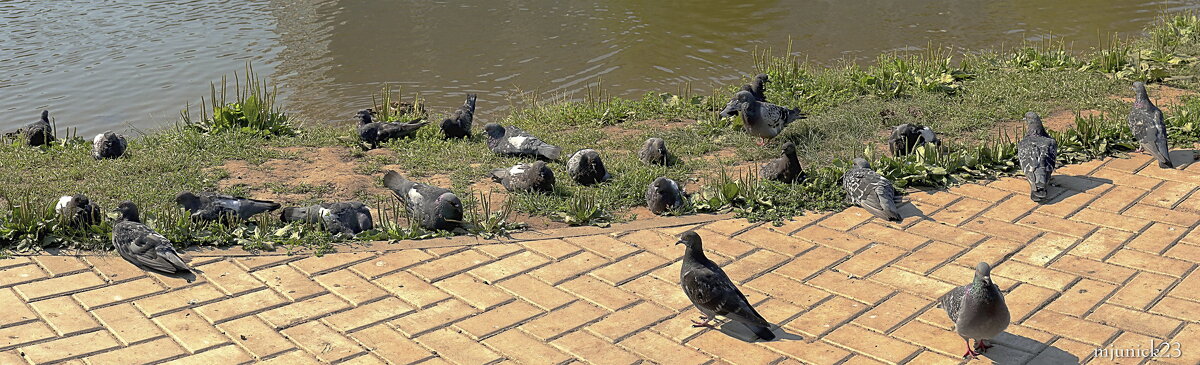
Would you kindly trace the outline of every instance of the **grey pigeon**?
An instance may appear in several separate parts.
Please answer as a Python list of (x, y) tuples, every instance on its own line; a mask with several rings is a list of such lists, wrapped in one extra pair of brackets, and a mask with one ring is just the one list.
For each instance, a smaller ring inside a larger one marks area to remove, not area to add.
[(304, 222), (316, 224), (322, 224), (327, 231), (333, 234), (343, 233), (353, 235), (373, 229), (373, 221), (368, 207), (360, 202), (339, 202), (335, 203), (327, 203), (303, 207), (288, 207), (283, 209), (280, 217), (283, 222)]
[(1147, 94), (1144, 83), (1139, 81), (1132, 84), (1136, 94), (1135, 100), (1128, 118), (1128, 122), (1133, 135), (1140, 145), (1140, 149), (1147, 151), (1157, 159), (1160, 168), (1175, 168), (1170, 159), (1166, 128), (1163, 121), (1163, 113), (1150, 100)]
[(611, 177), (599, 155), (598, 151), (591, 149), (584, 149), (574, 153), (567, 163), (567, 170), (568, 174), (573, 180), (582, 185), (587, 186), (609, 180)]
[(771, 160), (762, 166), (760, 170), (760, 176), (764, 179), (790, 183), (799, 182), (805, 180), (805, 175), (796, 154), (796, 148), (793, 142), (788, 142), (783, 145), (781, 156)]
[(92, 154), (95, 159), (114, 159), (123, 155), (126, 150), (127, 144), (125, 137), (110, 131), (106, 131), (94, 137)]
[(700, 236), (691, 230), (682, 234), (677, 244), (685, 244), (686, 250), (682, 259), (680, 283), (686, 295), (702, 314), (701, 321), (693, 321), (693, 327), (715, 328), (710, 322), (717, 316), (722, 316), (746, 326), (752, 330), (758, 338), (767, 341), (777, 338), (771, 329), (772, 324), (763, 318), (751, 305), (744, 294), (740, 292), (728, 276), (719, 266), (704, 255)]
[(544, 161), (536, 161), (532, 163), (520, 164), (508, 168), (494, 169), (491, 173), (492, 179), (499, 183), (511, 192), (523, 191), (552, 192), (555, 182), (555, 178), (553, 172), (549, 168)]
[(477, 96), (477, 94), (468, 94), (467, 98), (463, 105), (454, 111), (450, 118), (444, 119), (441, 125), (441, 129), (446, 138), (464, 138), (470, 136)]
[(648, 164), (669, 165), (670, 161), (670, 154), (663, 139), (655, 137), (652, 137), (647, 140), (639, 151), (638, 154), (640, 160)]
[(48, 110), (44, 110), (41, 114), (40, 120), (28, 124), (19, 129), (14, 133), (9, 133), (9, 135), (19, 135), (23, 143), (29, 146), (36, 146), (47, 145), (56, 140), (48, 115)]
[[(986, 262), (980, 262), (976, 268), (973, 281), (969, 284), (954, 288), (941, 297), (938, 302), (955, 325), (955, 330), (966, 342), (967, 352), (962, 356), (973, 358), (992, 346), (986, 344), (986, 340), (991, 339), (1005, 330), (1010, 323), (1010, 314), (1005, 302), (1003, 294), (990, 278), (991, 267)], [(970, 339), (976, 339), (976, 346), (972, 349)]]
[(914, 124), (905, 123), (894, 128), (888, 142), (891, 154), (895, 157), (906, 155), (912, 152), (916, 147), (928, 144), (932, 144), (939, 147), (941, 143), (937, 136), (930, 127)]
[(854, 158), (852, 167), (844, 173), (842, 181), (846, 194), (846, 202), (850, 204), (860, 206), (875, 216), (890, 221), (900, 222), (902, 219), (897, 207), (899, 200), (894, 189), (892, 182), (873, 171), (867, 161), (861, 158)]
[(194, 193), (185, 191), (178, 194), (175, 199), (176, 203), (192, 214), (193, 219), (206, 222), (221, 221), (234, 219), (239, 220), (246, 220), (257, 214), (277, 210), (281, 205), (270, 201), (242, 198), (207, 192)]
[(1031, 199), (1036, 202), (1043, 202), (1048, 196), (1048, 189), (1049, 181), (1056, 167), (1057, 151), (1058, 144), (1046, 131), (1038, 114), (1032, 111), (1026, 113), (1025, 118), (1027, 125), (1027, 133), (1018, 144), (1018, 159), (1021, 167), (1031, 188)]
[(356, 115), (359, 120), (358, 130), (360, 139), (364, 142), (368, 143), (371, 149), (378, 148), (379, 144), (386, 142), (390, 140), (403, 138), (414, 135), (421, 127), (425, 126), (429, 122), (421, 121), (415, 121), (404, 123), (373, 122), (373, 118), (376, 112), (369, 108), (359, 111)]
[(750, 92), (758, 101), (766, 102), (767, 100), (765, 96), (765, 84), (769, 82), (769, 77), (765, 74), (757, 74), (751, 84), (743, 85), (741, 90)]
[(806, 118), (805, 114), (798, 109), (789, 109), (773, 104), (757, 100), (755, 96), (749, 91), (739, 91), (720, 114), (723, 117), (740, 115), (744, 125), (749, 134), (760, 138), (759, 145), (764, 144), (766, 139), (775, 137), (788, 125), (796, 120)]
[(193, 271), (181, 259), (170, 241), (141, 222), (137, 206), (128, 201), (124, 201), (114, 210), (121, 215), (113, 227), (112, 240), (117, 251), (127, 261), (141, 268), (146, 268), (169, 274), (184, 271), (188, 272)]
[(658, 177), (649, 185), (646, 194), (647, 206), (652, 213), (660, 215), (670, 210), (683, 206), (684, 202), (683, 193), (678, 184), (671, 179), (664, 177)]
[(101, 210), (98, 206), (94, 204), (83, 194), (61, 196), (55, 207), (55, 212), (71, 226), (81, 228), (100, 223), (102, 217)]
[(460, 225), (463, 218), (463, 208), (460, 199), (453, 193), (447, 189), (410, 181), (394, 171), (388, 171), (384, 178), (384, 183), (405, 206), (413, 220), (419, 223), (422, 228), (433, 230), (451, 230)]
[(558, 160), (562, 152), (560, 147), (547, 143), (515, 126), (505, 127), (495, 123), (490, 123), (484, 126), (488, 138), (487, 145), (494, 152), (502, 155), (523, 156), (531, 156), (547, 160)]

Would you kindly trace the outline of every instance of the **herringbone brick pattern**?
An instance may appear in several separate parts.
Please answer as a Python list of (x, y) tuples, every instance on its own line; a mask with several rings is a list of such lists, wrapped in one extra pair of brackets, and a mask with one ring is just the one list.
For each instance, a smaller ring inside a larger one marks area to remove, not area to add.
[[(337, 253), (320, 257), (275, 256), (201, 257), (192, 262), (204, 273), (193, 283), (143, 273), (114, 256), (24, 256), (0, 261), (0, 364), (69, 362), (91, 364), (170, 363), (229, 364), (259, 361), (287, 364), (324, 363), (436, 363), (481, 364), (505, 362), (538, 364), (721, 363), (772, 364), (960, 363), (963, 344), (934, 300), (952, 287), (967, 282), (977, 261), (994, 263), (994, 279), (1005, 292), (1014, 322), (980, 362), (1029, 364), (1105, 363), (1111, 360), (1093, 356), (1094, 348), (1147, 348), (1150, 340), (1179, 341), (1184, 358), (1156, 359), (1169, 363), (1200, 363), (1200, 299), (1200, 276), (1193, 275), (1200, 260), (1198, 164), (1184, 171), (1160, 170), (1142, 156), (1069, 166), (1055, 176), (1059, 193), (1048, 205), (1031, 204), (1024, 180), (1009, 179), (929, 193), (913, 193), (902, 225), (883, 222), (856, 208), (837, 213), (808, 215), (779, 226), (729, 218), (706, 223), (671, 226), (672, 218), (653, 229), (623, 229), (535, 240), (386, 251)], [(691, 228), (701, 233), (710, 256), (720, 263), (764, 316), (789, 334), (767, 343), (743, 343), (734, 324), (722, 331), (693, 329), (689, 320), (698, 315), (678, 287), (679, 254), (674, 235)], [(1119, 363), (1150, 362), (1136, 357)]]

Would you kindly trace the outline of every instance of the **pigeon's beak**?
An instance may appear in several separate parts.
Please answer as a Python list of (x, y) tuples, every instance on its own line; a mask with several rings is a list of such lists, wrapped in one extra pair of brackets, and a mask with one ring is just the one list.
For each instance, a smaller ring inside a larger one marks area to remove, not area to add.
[(684, 243), (684, 240), (682, 239), (680, 239), (674, 244), (678, 245)]

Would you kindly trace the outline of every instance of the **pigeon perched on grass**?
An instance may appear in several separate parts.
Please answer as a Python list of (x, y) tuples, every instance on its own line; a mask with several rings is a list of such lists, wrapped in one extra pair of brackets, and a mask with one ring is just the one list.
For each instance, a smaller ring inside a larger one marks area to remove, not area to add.
[(14, 132), (6, 135), (18, 135), (23, 144), (30, 146), (40, 146), (49, 144), (55, 140), (54, 130), (50, 123), (48, 110), (44, 110), (41, 114), (41, 119), (26, 125)]
[(404, 123), (374, 122), (373, 118), (376, 112), (369, 108), (359, 111), (356, 115), (359, 120), (358, 130), (360, 139), (364, 142), (368, 143), (371, 149), (378, 148), (379, 144), (386, 142), (390, 140), (403, 138), (414, 135), (421, 127), (425, 126), (429, 122), (421, 121), (415, 121)]
[(899, 199), (896, 195), (892, 182), (876, 173), (864, 158), (854, 158), (852, 167), (844, 173), (842, 181), (846, 194), (846, 202), (850, 204), (860, 206), (875, 216), (890, 221), (898, 222), (903, 221), (897, 207)]
[(597, 151), (593, 149), (584, 149), (574, 153), (567, 163), (567, 170), (568, 174), (573, 180), (582, 185), (587, 186), (597, 183), (609, 180), (611, 176), (608, 172)]
[(894, 128), (888, 142), (891, 154), (895, 157), (906, 155), (914, 151), (916, 147), (928, 144), (932, 144), (939, 147), (941, 143), (937, 136), (930, 127), (914, 124), (905, 123)]
[(149, 269), (169, 274), (185, 271), (189, 272), (193, 270), (184, 263), (170, 241), (142, 223), (137, 206), (133, 202), (123, 201), (114, 211), (121, 215), (113, 227), (112, 240), (117, 252), (127, 261), (143, 269)]
[(384, 177), (384, 183), (386, 187), (393, 191), (397, 198), (404, 203), (411, 219), (425, 229), (436, 230), (451, 230), (461, 225), (463, 217), (463, 208), (460, 199), (448, 189), (433, 186), (408, 180), (395, 171), (388, 171)]
[(786, 183), (793, 183), (805, 180), (805, 175), (796, 155), (796, 148), (793, 142), (788, 142), (783, 145), (781, 156), (771, 160), (762, 166), (760, 170), (760, 176), (764, 179), (778, 181)]
[(765, 144), (766, 139), (774, 138), (788, 125), (794, 121), (807, 116), (798, 109), (789, 109), (773, 104), (760, 101), (749, 91), (739, 91), (720, 114), (723, 117), (740, 115), (744, 125), (749, 134), (760, 138), (759, 145)]
[(746, 326), (760, 339), (767, 341), (777, 338), (772, 329), (772, 324), (763, 318), (751, 305), (745, 296), (737, 288), (725, 272), (714, 262), (704, 255), (700, 236), (691, 230), (683, 233), (677, 244), (684, 244), (686, 249), (682, 260), (680, 282), (685, 294), (702, 314), (701, 321), (692, 321), (694, 327), (716, 328), (710, 323), (717, 316), (722, 316)]
[[(938, 304), (944, 309), (954, 324), (955, 330), (966, 342), (967, 349), (964, 358), (974, 358), (992, 346), (985, 343), (1005, 330), (1010, 323), (1010, 313), (1006, 305), (1003, 294), (990, 278), (991, 267), (986, 262), (980, 262), (976, 268), (973, 281), (969, 284), (954, 288), (939, 299)], [(970, 339), (976, 339), (976, 345), (972, 349)]]
[(638, 154), (640, 160), (648, 164), (653, 164), (667, 166), (670, 162), (670, 154), (663, 139), (655, 137), (652, 137), (647, 140), (639, 151)]
[(562, 152), (562, 148), (545, 142), (515, 126), (505, 127), (495, 123), (490, 123), (484, 126), (488, 138), (487, 143), (490, 150), (501, 155), (522, 156), (531, 156), (547, 160), (558, 160)]
[(248, 220), (254, 215), (279, 209), (281, 205), (270, 201), (242, 198), (207, 192), (194, 193), (185, 191), (178, 194), (175, 199), (176, 203), (189, 212), (192, 218), (199, 221), (206, 222), (233, 220)]
[(555, 178), (553, 173), (544, 161), (537, 161), (532, 163), (520, 164), (507, 168), (496, 169), (491, 172), (492, 179), (502, 185), (510, 192), (523, 191), (552, 192), (555, 182)]
[(61, 196), (56, 204), (55, 209), (56, 213), (66, 221), (70, 226), (80, 228), (100, 223), (103, 216), (99, 207), (93, 203), (83, 194)]
[(684, 202), (683, 193), (679, 186), (674, 180), (664, 177), (658, 177), (649, 185), (646, 194), (647, 206), (652, 213), (661, 215), (666, 212), (683, 206)]
[(288, 207), (283, 209), (280, 217), (283, 222), (305, 222), (315, 224), (322, 224), (327, 231), (333, 234), (341, 233), (354, 235), (373, 228), (373, 221), (368, 207), (360, 202), (339, 202), (335, 203), (327, 203), (303, 207)]
[(126, 150), (127, 144), (125, 137), (110, 131), (106, 131), (94, 137), (93, 144), (92, 154), (95, 159), (114, 159), (123, 155)]
[(1021, 167), (1031, 188), (1030, 198), (1036, 202), (1041, 202), (1048, 198), (1049, 181), (1056, 167), (1057, 151), (1057, 143), (1046, 131), (1038, 114), (1032, 111), (1026, 113), (1027, 131), (1025, 136), (1018, 144), (1018, 159)]
[(742, 86), (741, 91), (748, 91), (759, 101), (766, 102), (767, 100), (765, 96), (765, 84), (769, 82), (768, 74), (757, 74), (751, 84), (746, 84)]
[(441, 129), (446, 138), (466, 138), (470, 135), (475, 109), (477, 94), (468, 94), (467, 98), (463, 105), (454, 111), (450, 118), (444, 119), (441, 125)]
[(1128, 122), (1132, 133), (1142, 149), (1150, 153), (1158, 162), (1160, 168), (1175, 168), (1170, 159), (1166, 128), (1163, 119), (1163, 113), (1150, 100), (1147, 94), (1144, 82), (1133, 82), (1133, 88), (1136, 93), (1135, 100), (1128, 118)]

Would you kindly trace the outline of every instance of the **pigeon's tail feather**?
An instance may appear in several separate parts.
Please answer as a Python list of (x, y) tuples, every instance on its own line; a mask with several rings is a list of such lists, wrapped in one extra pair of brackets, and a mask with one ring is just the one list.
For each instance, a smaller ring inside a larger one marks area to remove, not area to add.
[(558, 160), (561, 156), (562, 152), (562, 148), (557, 146), (548, 145), (549, 144), (538, 147), (538, 153), (543, 157), (549, 160)]
[(191, 272), (192, 270), (187, 264), (186, 265), (173, 249), (166, 248), (168, 249), (159, 249), (157, 253), (161, 256), (173, 266), (179, 271), (184, 271)]
[(756, 326), (752, 325), (751, 328), (755, 335), (761, 339), (765, 341), (769, 341), (774, 340), (776, 336), (770, 327), (762, 326)]
[(402, 192), (406, 192), (413, 183), (405, 178), (395, 171), (389, 171), (384, 177), (384, 185), (398, 195)]
[(280, 215), (281, 221), (285, 222), (302, 221), (306, 221), (308, 218), (308, 211), (306, 208), (296, 207), (289, 207), (283, 209)]
[(496, 182), (500, 182), (506, 177), (508, 176), (508, 169), (493, 169), (490, 174), (491, 178)]
[(883, 209), (885, 214), (888, 221), (901, 222), (902, 218), (897, 208), (894, 200), (892, 201), (883, 202)]
[(262, 209), (266, 211), (274, 211), (282, 207), (282, 205), (271, 201), (248, 199), (253, 203), (255, 207)]
[(1157, 160), (1160, 167), (1165, 168), (1174, 168), (1174, 166), (1170, 159), (1169, 148), (1164, 140), (1159, 143), (1156, 143), (1152, 148), (1148, 148), (1148, 150)]

